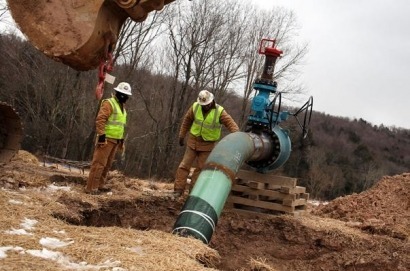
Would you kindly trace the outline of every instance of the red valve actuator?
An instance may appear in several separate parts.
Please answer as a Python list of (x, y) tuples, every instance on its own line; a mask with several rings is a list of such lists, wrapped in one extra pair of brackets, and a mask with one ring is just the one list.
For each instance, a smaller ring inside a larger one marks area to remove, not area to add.
[(280, 50), (276, 48), (275, 49), (275, 44), (276, 40), (264, 39), (262, 39), (260, 45), (258, 53), (270, 56), (274, 56), (279, 57), (284, 52)]

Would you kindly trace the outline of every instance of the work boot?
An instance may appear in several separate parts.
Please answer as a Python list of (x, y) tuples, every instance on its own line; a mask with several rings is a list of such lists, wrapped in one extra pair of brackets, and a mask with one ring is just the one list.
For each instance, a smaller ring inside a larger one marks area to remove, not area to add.
[(102, 187), (98, 188), (98, 191), (101, 192), (110, 192), (111, 190), (111, 188), (105, 187)]
[(97, 189), (89, 191), (86, 190), (84, 192), (87, 194), (93, 195), (97, 195), (102, 194), (100, 193), (102, 192)]
[(172, 197), (176, 199), (181, 197), (183, 193), (181, 190), (175, 190), (177, 191), (173, 191), (171, 195), (172, 195)]

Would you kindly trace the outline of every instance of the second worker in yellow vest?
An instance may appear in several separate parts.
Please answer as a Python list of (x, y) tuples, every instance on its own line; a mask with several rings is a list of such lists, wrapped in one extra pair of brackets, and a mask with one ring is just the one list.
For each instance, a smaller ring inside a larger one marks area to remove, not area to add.
[(174, 187), (175, 196), (179, 197), (184, 193), (190, 170), (195, 160), (197, 165), (191, 177), (191, 182), (190, 187), (192, 188), (206, 160), (221, 136), (221, 129), (223, 124), (231, 133), (239, 131), (238, 126), (230, 115), (225, 111), (223, 107), (215, 103), (213, 94), (206, 90), (202, 90), (199, 94), (197, 100), (189, 109), (186, 113), (183, 119), (179, 134), (179, 144), (183, 147), (186, 134), (189, 132), (185, 153), (183, 158), (177, 169), (175, 178)]

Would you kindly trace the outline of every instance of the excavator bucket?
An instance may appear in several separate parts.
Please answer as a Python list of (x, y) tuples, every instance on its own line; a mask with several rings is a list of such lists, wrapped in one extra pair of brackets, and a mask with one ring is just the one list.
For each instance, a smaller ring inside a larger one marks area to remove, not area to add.
[(0, 164), (9, 162), (14, 155), (20, 148), (21, 141), (23, 136), (22, 130), (22, 126), (20, 118), (16, 112), (11, 106), (3, 102), (0, 102)]
[(162, 9), (167, 4), (175, 0), (50, 0), (38, 0), (34, 1), (20, 0), (7, 0), (11, 15), (23, 33), (34, 46), (48, 56), (73, 68), (82, 71), (94, 69), (100, 64), (101, 60), (105, 60), (108, 52), (113, 50), (122, 26), (128, 17), (135, 21), (144, 21), (150, 11)]

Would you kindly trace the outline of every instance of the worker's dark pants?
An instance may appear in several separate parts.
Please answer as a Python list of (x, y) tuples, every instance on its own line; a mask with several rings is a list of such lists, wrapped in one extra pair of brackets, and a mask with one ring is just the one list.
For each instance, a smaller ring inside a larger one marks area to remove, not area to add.
[(86, 192), (90, 192), (99, 188), (103, 188), (108, 173), (112, 165), (112, 164), (119, 144), (108, 141), (105, 145), (96, 145), (94, 151), (92, 163), (90, 170), (88, 181), (87, 180)]
[(174, 187), (174, 191), (184, 192), (186, 186), (189, 173), (193, 163), (196, 158), (197, 165), (191, 177), (190, 189), (191, 191), (197, 179), (199, 174), (211, 152), (212, 151), (198, 151), (194, 150), (187, 145), (184, 156), (176, 172)]

